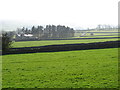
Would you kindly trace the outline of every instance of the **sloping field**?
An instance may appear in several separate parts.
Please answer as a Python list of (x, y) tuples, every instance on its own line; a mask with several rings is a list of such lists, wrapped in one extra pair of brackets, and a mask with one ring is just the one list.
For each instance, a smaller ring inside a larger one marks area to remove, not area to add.
[(118, 48), (114, 48), (110, 49), (99, 49), (91, 50), (71, 51), (62, 52), (42, 53), (27, 54), (11, 55), (4, 55), (3, 58), (3, 69), (3, 82), (2, 87), (5, 88), (10, 88), (8, 87), (15, 88), (117, 88), (118, 86)]
[(50, 40), (36, 41), (28, 41), (14, 42), (13, 44), (13, 48), (16, 47), (26, 47), (39, 46), (52, 45), (65, 44), (72, 44), (85, 43), (99, 42), (110, 41), (114, 41), (118, 40), (118, 38), (114, 38), (112, 39), (87, 39), (73, 40)]

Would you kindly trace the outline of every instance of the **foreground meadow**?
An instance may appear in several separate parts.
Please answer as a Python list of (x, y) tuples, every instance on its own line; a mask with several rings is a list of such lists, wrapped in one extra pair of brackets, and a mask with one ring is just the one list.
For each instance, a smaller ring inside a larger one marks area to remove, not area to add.
[(50, 52), (42, 53), (24, 54), (8, 55), (4, 55), (2, 61), (3, 65), (2, 66), (3, 71), (2, 75), (3, 75), (2, 81), (3, 79), (2, 87), (5, 88), (10, 88), (8, 87), (15, 88), (114, 88), (118, 87), (118, 48), (114, 48), (110, 49), (102, 49), (86, 50), (72, 51), (58, 52), (54, 52), (48, 53)]

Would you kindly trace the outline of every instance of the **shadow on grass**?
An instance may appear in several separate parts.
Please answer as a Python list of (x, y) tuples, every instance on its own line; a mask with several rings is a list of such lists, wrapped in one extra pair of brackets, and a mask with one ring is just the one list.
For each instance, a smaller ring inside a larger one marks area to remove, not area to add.
[(89, 43), (75, 44), (67, 44), (53, 45), (42, 46), (32, 47), (28, 47), (16, 48), (12, 48), (7, 52), (3, 52), (2, 55), (13, 54), (20, 54), (33, 53), (48, 52), (55, 52), (66, 51), (81, 50), (97, 49), (112, 48), (119, 48), (120, 46), (120, 41), (119, 40), (117, 41), (111, 41), (103, 42)]

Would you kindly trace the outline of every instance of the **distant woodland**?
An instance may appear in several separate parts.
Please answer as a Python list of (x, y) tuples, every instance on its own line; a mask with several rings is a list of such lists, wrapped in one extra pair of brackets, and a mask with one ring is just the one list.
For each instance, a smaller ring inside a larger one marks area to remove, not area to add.
[(21, 38), (24, 37), (25, 34), (27, 38), (27, 34), (30, 38), (31, 35), (31, 37), (40, 38), (38, 39), (43, 38), (62, 38), (73, 37), (74, 35), (74, 29), (72, 28), (60, 25), (54, 26), (56, 25), (46, 25), (45, 29), (43, 26), (38, 26), (36, 27), (34, 26), (30, 29), (24, 27), (20, 29), (17, 29), (17, 36), (18, 34), (17, 38)]
[[(115, 26), (105, 25), (99, 25), (95, 28), (93, 29), (89, 29), (89, 28), (86, 30), (75, 30), (74, 29), (67, 26), (61, 25), (48, 25), (44, 26), (40, 25), (38, 26), (33, 26), (30, 28), (27, 27), (17, 28), (17, 30), (13, 31), (7, 31), (8, 36), (12, 39), (11, 40), (19, 41), (24, 40), (22, 41), (26, 40), (24, 41), (30, 40), (34, 40), (49, 39), (54, 39), (74, 37), (75, 36), (75, 32), (76, 34), (78, 31), (80, 31), (78, 32), (83, 34), (87, 32), (85, 31), (89, 31), (94, 30), (92, 31), (96, 30), (99, 31), (103, 30), (107, 31), (112, 30), (116, 30), (119, 28)], [(6, 31), (2, 31), (2, 33), (6, 33)], [(93, 34), (92, 32), (91, 35)]]

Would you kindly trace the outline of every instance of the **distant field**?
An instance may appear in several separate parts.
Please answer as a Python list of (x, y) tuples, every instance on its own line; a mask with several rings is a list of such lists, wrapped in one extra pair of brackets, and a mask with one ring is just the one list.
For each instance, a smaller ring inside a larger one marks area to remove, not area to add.
[(101, 38), (105, 37), (103, 38), (110, 37), (120, 37), (120, 36), (116, 35), (115, 36), (113, 35), (110, 36), (108, 35), (103, 36), (105, 35), (101, 36), (103, 35), (96, 35), (92, 36), (88, 35), (89, 36), (77, 36), (72, 38)]
[(2, 68), (3, 72), (2, 76), (3, 80), (2, 85), (3, 88), (10, 88), (8, 87), (15, 88), (117, 88), (118, 86), (118, 48), (113, 48), (111, 49), (101, 49), (91, 50), (71, 51), (60, 52), (44, 53), (25, 54), (13, 55), (6, 55), (1, 58), (3, 58), (2, 63), (3, 61)]
[(114, 30), (92, 30), (89, 32), (118, 32), (118, 29)]
[[(86, 35), (84, 36), (91, 37), (104, 37), (102, 36), (106, 37), (118, 37), (119, 35), (118, 34), (118, 30), (99, 30), (101, 31), (96, 30), (92, 30), (92, 31), (78, 31), (75, 33), (75, 37), (80, 37), (83, 32), (85, 33), (86, 32)], [(93, 33), (93, 36), (90, 35), (90, 33)], [(109, 35), (110, 36), (108, 36), (108, 35)]]
[[(118, 32), (120, 30), (116, 29), (114, 30), (90, 30), (88, 31), (87, 29), (87, 32)], [(79, 31), (80, 31), (80, 30), (79, 29)]]
[(38, 46), (51, 45), (64, 44), (72, 44), (83, 43), (87, 43), (98, 42), (111, 41), (119, 40), (116, 38), (112, 38), (114, 39), (88, 39), (74, 40), (50, 40), (36, 41), (27, 41), (17, 42), (13, 43), (13, 47), (25, 47)]
[[(82, 37), (120, 37), (120, 35), (116, 33), (92, 33), (95, 35), (91, 36), (90, 33), (88, 33), (84, 36)], [(80, 37), (82, 33), (75, 33), (75, 37)]]

